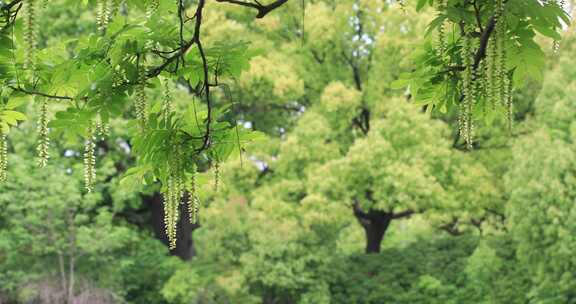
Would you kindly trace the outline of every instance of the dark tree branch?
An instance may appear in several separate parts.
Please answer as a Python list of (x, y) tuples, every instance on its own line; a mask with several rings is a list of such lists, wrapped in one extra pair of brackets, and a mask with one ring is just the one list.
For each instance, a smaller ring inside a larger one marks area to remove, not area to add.
[(484, 31), (483, 26), (481, 20), (481, 9), (477, 1), (474, 1), (473, 6), (474, 7), (475, 15), (478, 27), (479, 27), (482, 32)]
[[(178, 0), (178, 8), (179, 28), (179, 39), (180, 49), (182, 49), (185, 47), (184, 34), (184, 26), (185, 20), (184, 22), (185, 9), (184, 5), (183, 0)], [(180, 53), (180, 58), (183, 64), (184, 64), (184, 53)]]
[(475, 56), (473, 68), (476, 71), (480, 63), (486, 56), (486, 52), (489, 42), (491, 36), (494, 31), (496, 23), (496, 18), (492, 17), (489, 21), (486, 27), (482, 33), (480, 40), (480, 45), (478, 50)]
[(256, 18), (263, 18), (269, 13), (278, 8), (289, 1), (287, 0), (277, 0), (267, 5), (263, 5), (256, 0), (255, 3), (236, 0), (215, 0), (218, 2), (223, 2), (255, 9), (257, 10)]
[(415, 213), (413, 210), (408, 210), (401, 212), (397, 213), (393, 213), (392, 215), (392, 219), (399, 219), (409, 217)]
[(204, 81), (203, 80), (204, 91), (206, 98), (207, 107), (206, 128), (204, 136), (204, 141), (200, 151), (205, 149), (209, 147), (210, 143), (210, 137), (212, 118), (212, 109), (210, 92), (208, 64), (201, 40), (200, 39), (200, 34), (202, 22), (202, 15), (205, 3), (205, 0), (200, 0), (195, 14), (196, 19), (194, 36), (191, 42), (197, 45), (202, 62), (203, 67)]
[(10, 10), (15, 6), (21, 3), (23, 1), (21, 0), (15, 0), (2, 6), (0, 9), (5, 10)]
[(364, 124), (362, 122), (359, 117), (354, 117), (352, 121), (353, 126), (357, 126), (362, 132), (365, 136), (369, 131), (369, 130), (365, 128)]
[[(8, 28), (13, 26), (16, 21), (17, 16), (19, 12), (23, 5), (22, 1), (21, 0), (17, 0), (3, 6), (0, 9), (2, 16), (6, 20), (4, 25), (0, 28), (0, 32), (5, 30)], [(17, 6), (15, 10), (11, 10), (15, 7), (13, 6)]]
[(365, 220), (369, 219), (369, 217), (368, 213), (364, 212), (360, 206), (358, 201), (355, 201), (353, 204), (353, 209), (354, 215), (360, 219), (364, 219)]
[(453, 218), (452, 221), (443, 225), (439, 226), (440, 229), (443, 230), (449, 234), (453, 236), (459, 236), (463, 234), (464, 233), (457, 228), (458, 220), (457, 218)]

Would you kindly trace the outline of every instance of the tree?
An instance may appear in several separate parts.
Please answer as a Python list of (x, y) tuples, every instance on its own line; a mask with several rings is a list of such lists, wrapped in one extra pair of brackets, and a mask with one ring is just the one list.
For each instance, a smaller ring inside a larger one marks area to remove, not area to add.
[(576, 111), (571, 100), (575, 89), (573, 80), (575, 76), (572, 69), (576, 63), (573, 57), (568, 55), (574, 48), (573, 33), (569, 41), (564, 47), (566, 54), (560, 58), (550, 77), (545, 81), (543, 90), (536, 104), (536, 122), (538, 127), (533, 133), (522, 138), (515, 143), (513, 164), (506, 177), (506, 186), (511, 195), (507, 213), (510, 219), (510, 228), (518, 249), (518, 259), (530, 274), (532, 285), (528, 298), (537, 302), (564, 303), (573, 302), (576, 298), (574, 283), (575, 279), (576, 261), (573, 254), (576, 244), (573, 237), (576, 232), (574, 199), (576, 194), (574, 186), (574, 170), (575, 166), (574, 151), (574, 121)]
[(471, 158), (451, 149), (450, 142), (443, 136), (448, 133), (442, 122), (432, 121), (423, 113), (414, 113), (410, 106), (396, 102), (391, 102), (391, 110), (374, 119), (371, 130), (365, 138), (357, 139), (345, 156), (330, 161), (321, 167), (309, 172), (311, 183), (317, 185), (319, 191), (326, 194), (329, 199), (349, 206), (366, 233), (366, 253), (377, 253), (387, 229), (393, 220), (406, 218), (419, 213), (429, 214), (440, 213), (439, 222), (447, 222), (455, 218), (464, 223), (482, 215), (485, 207), (498, 198), (488, 172), (480, 165), (473, 162)]

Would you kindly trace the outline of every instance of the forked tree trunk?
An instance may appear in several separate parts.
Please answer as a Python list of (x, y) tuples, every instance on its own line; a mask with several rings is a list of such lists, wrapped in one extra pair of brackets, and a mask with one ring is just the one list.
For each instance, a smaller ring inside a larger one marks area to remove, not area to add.
[(374, 220), (370, 220), (366, 225), (362, 225), (365, 231), (366, 239), (366, 244), (365, 253), (379, 253), (380, 251), (382, 241), (388, 228), (392, 218), (388, 216), (384, 216), (380, 219)]
[(401, 213), (394, 213), (371, 209), (367, 212), (363, 211), (357, 203), (354, 206), (354, 215), (365, 231), (366, 241), (365, 253), (369, 254), (378, 253), (380, 252), (382, 242), (392, 220), (411, 216), (413, 212), (409, 210)]
[[(199, 228), (199, 225), (190, 223), (189, 214), (186, 204), (180, 204), (180, 217), (177, 226), (177, 237), (176, 248), (170, 251), (172, 255), (177, 256), (183, 260), (189, 260), (195, 256), (196, 252), (192, 235), (195, 229)], [(148, 207), (151, 212), (151, 220), (153, 229), (156, 237), (168, 247), (168, 240), (165, 227), (164, 218), (163, 200), (161, 194), (156, 192), (152, 195), (143, 197), (144, 202)]]

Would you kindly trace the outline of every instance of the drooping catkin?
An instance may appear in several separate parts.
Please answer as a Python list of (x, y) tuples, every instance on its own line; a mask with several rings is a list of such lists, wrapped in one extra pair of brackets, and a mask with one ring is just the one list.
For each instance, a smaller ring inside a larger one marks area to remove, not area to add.
[(508, 126), (508, 129), (511, 133), (513, 126), (514, 121), (514, 117), (513, 92), (513, 84), (510, 78), (506, 76), (505, 81), (505, 98), (506, 114), (506, 118)]
[[(446, 32), (446, 24), (447, 23), (443, 22), (438, 26), (437, 35), (438, 33), (438, 52), (440, 57), (443, 57), (446, 53), (447, 49)], [(446, 0), (440, 0), (438, 4), (437, 8), (439, 11), (443, 11), (446, 7)]]
[(95, 152), (96, 148), (94, 127), (91, 123), (87, 131), (87, 137), (85, 141), (84, 152), (84, 171), (85, 189), (89, 192), (93, 192), (96, 178), (96, 157)]
[(37, 45), (37, 6), (36, 0), (24, 0), (24, 19), (25, 17), (24, 26), (24, 39), (26, 44), (25, 53), (25, 68), (31, 71), (35, 71), (35, 60)]
[(465, 68), (463, 75), (463, 92), (464, 96), (460, 106), (459, 129), (461, 137), (465, 140), (467, 149), (472, 149), (473, 135), (473, 130), (472, 109), (476, 99), (475, 92), (475, 78), (474, 65), (473, 42), (470, 36), (470, 29), (468, 29), (463, 37), (462, 42), (461, 55), (463, 59), (463, 63)]
[(167, 184), (163, 194), (164, 200), (164, 218), (166, 233), (169, 243), (169, 249), (176, 249), (177, 229), (178, 215), (178, 210), (179, 200), (177, 196), (174, 178), (170, 175), (167, 180)]
[(8, 146), (7, 137), (1, 129), (0, 131), (0, 182), (5, 182), (7, 179), (8, 157)]
[(135, 89), (136, 100), (135, 102), (136, 116), (139, 122), (142, 129), (146, 126), (148, 117), (147, 108), (147, 98), (145, 89), (147, 80), (146, 69), (140, 60), (138, 67), (138, 83)]
[(485, 72), (486, 80), (486, 93), (488, 101), (494, 109), (498, 103), (497, 80), (497, 69), (499, 65), (498, 63), (497, 48), (497, 36), (493, 35), (489, 40), (487, 49), (486, 66), (486, 74)]
[(37, 153), (38, 160), (37, 162), (39, 167), (43, 168), (47, 165), (49, 158), (49, 148), (50, 144), (48, 124), (48, 100), (44, 97), (41, 102), (40, 109), (40, 113), (37, 126), (39, 138), (38, 140)]
[(162, 108), (163, 118), (166, 122), (168, 119), (172, 112), (172, 100), (173, 100), (169, 82), (167, 78), (162, 80), (164, 92), (163, 93), (163, 104)]
[(188, 188), (188, 207), (190, 223), (194, 224), (198, 224), (199, 220), (199, 212), (200, 204), (197, 189), (196, 173), (194, 169)]
[(219, 188), (220, 178), (220, 163), (217, 159), (214, 164), (214, 169), (213, 167), (214, 173), (214, 185), (213, 183), (214, 192), (217, 192)]
[(184, 174), (183, 165), (184, 161), (182, 152), (179, 145), (176, 142), (173, 146), (175, 147), (168, 164), (166, 183), (163, 194), (164, 199), (165, 227), (170, 249), (176, 249), (177, 231), (177, 226), (179, 219), (179, 207), (184, 194), (185, 187), (184, 180)]
[(113, 7), (113, 2), (110, 0), (97, 0), (97, 24), (99, 32), (104, 33), (105, 33), (107, 28), (110, 21), (111, 16)]
[(104, 140), (109, 133), (109, 125), (101, 121), (97, 121), (95, 124), (95, 136), (100, 140)]

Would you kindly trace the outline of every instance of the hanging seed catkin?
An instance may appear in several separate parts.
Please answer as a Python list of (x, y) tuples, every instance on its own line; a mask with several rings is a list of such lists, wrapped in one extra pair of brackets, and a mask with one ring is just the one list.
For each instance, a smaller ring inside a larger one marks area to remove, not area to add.
[(41, 102), (40, 114), (39, 116), (37, 130), (38, 128), (39, 139), (37, 148), (38, 166), (42, 168), (46, 166), (48, 162), (49, 158), (49, 148), (50, 144), (48, 124), (48, 100), (44, 97)]
[(35, 60), (37, 45), (37, 6), (36, 0), (24, 0), (24, 40), (26, 44), (25, 53), (25, 68), (31, 71), (35, 71)]
[(93, 192), (96, 178), (96, 158), (95, 154), (96, 146), (95, 139), (94, 128), (91, 123), (87, 132), (87, 137), (85, 142), (84, 153), (84, 171), (85, 189), (89, 192)]
[(8, 157), (8, 147), (7, 136), (0, 129), (0, 182), (5, 182), (7, 179)]

